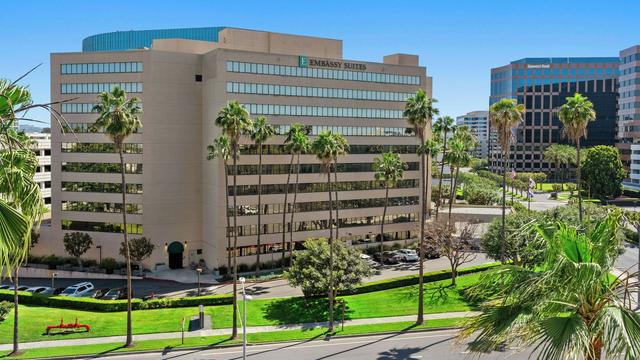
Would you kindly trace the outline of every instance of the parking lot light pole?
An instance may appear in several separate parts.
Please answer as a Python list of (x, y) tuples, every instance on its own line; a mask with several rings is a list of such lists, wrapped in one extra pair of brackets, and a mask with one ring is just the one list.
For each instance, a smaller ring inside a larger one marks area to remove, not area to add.
[(58, 275), (58, 273), (57, 272), (53, 272), (51, 275), (51, 287), (54, 288), (55, 288), (55, 279)]
[(203, 270), (202, 268), (198, 268), (196, 269), (197, 277), (197, 283), (198, 285), (197, 296), (199, 296), (201, 295), (201, 291), (200, 274), (201, 274)]

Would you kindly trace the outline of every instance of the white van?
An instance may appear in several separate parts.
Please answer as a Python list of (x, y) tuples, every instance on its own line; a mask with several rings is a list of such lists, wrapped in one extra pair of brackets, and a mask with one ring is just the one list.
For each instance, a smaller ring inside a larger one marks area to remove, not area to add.
[(94, 285), (92, 283), (88, 282), (82, 282), (84, 283), (79, 283), (68, 287), (58, 295), (61, 296), (76, 297), (80, 297), (86, 293), (90, 292), (94, 289)]

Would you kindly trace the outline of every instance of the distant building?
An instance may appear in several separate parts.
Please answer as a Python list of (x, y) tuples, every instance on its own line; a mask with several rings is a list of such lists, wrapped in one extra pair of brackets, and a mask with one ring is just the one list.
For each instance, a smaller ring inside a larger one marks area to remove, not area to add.
[[(50, 210), (51, 208), (51, 135), (47, 133), (27, 133), (27, 136), (34, 142), (33, 146), (33, 150), (36, 154), (38, 160), (39, 166), (34, 179), (39, 183), (41, 194), (46, 207)], [(48, 218), (50, 213), (48, 213), (44, 218)]]
[[(514, 61), (507, 65), (491, 69), (491, 88), (490, 105), (504, 98), (515, 99), (526, 107), (524, 122), (516, 129), (515, 140), (511, 146), (508, 168), (512, 168), (518, 171), (553, 171), (554, 164), (545, 163), (543, 155), (545, 148), (552, 144), (569, 142), (562, 135), (562, 125), (557, 115), (557, 109), (566, 102), (566, 98), (578, 92), (586, 96), (594, 105), (597, 116), (596, 121), (589, 124), (587, 138), (580, 141), (583, 147), (615, 144), (615, 130), (617, 113), (618, 79), (619, 57), (593, 57), (583, 58), (562, 58), (527, 58)], [(489, 145), (490, 153), (490, 166), (495, 172), (502, 168), (501, 148), (492, 140)]]
[(479, 144), (476, 148), (472, 150), (472, 156), (479, 158), (487, 158), (488, 154), (488, 111), (473, 111), (457, 117), (456, 121), (457, 125), (467, 125), (476, 137)]
[[(617, 146), (620, 151), (622, 160), (628, 170), (640, 168), (640, 156), (634, 157), (632, 151), (632, 144), (640, 142), (640, 45), (637, 45), (620, 51), (618, 113), (617, 136)], [(636, 185), (639, 174), (635, 177), (631, 176), (632, 182)], [(630, 171), (630, 175), (633, 175), (633, 171)]]
[(631, 184), (635, 186), (640, 186), (640, 144), (637, 143), (629, 145), (630, 153), (629, 157), (630, 161), (630, 167), (629, 176)]

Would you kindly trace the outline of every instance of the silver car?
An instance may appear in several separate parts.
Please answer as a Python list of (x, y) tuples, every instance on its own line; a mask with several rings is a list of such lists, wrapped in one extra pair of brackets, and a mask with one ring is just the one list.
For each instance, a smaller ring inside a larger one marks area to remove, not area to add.
[(81, 297), (85, 294), (92, 291), (94, 288), (93, 284), (89, 282), (85, 282), (77, 284), (68, 287), (58, 295), (60, 296), (75, 297)]
[(407, 249), (401, 249), (396, 252), (399, 257), (405, 262), (414, 262), (419, 260), (419, 256), (415, 250)]

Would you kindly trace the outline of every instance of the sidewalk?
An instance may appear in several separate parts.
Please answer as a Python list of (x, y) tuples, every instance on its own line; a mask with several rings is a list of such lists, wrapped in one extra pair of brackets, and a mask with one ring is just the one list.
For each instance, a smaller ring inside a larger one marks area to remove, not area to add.
[[(99, 337), (79, 339), (59, 340), (32, 342), (20, 343), (20, 348), (25, 349), (83, 345), (117, 343), (122, 343), (126, 340), (126, 336), (112, 336), (110, 337)], [(247, 327), (247, 333), (256, 333), (289, 330), (304, 330), (327, 326), (328, 322), (310, 323), (282, 325)], [(377, 324), (411, 321), (416, 320), (416, 315), (410, 315), (406, 316), (401, 316), (347, 320), (345, 321), (345, 325), (354, 325)], [(425, 321), (438, 319), (455, 318), (477, 316), (480, 312), (450, 312), (448, 313), (424, 314)], [(181, 338), (181, 332), (171, 332), (169, 333), (159, 333), (134, 335), (134, 341), (170, 339)], [(201, 337), (231, 334), (231, 328), (216, 329), (185, 332), (185, 337)], [(0, 351), (8, 350), (12, 350), (12, 344), (0, 344)], [(341, 324), (337, 320), (335, 324)]]

